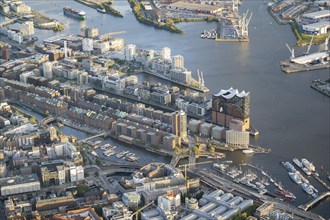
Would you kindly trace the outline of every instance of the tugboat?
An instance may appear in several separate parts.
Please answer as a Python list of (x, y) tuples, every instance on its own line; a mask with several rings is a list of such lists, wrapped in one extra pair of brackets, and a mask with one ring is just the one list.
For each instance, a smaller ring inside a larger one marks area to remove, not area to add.
[(64, 15), (72, 17), (77, 19), (84, 20), (86, 19), (85, 12), (83, 11), (78, 11), (74, 9), (67, 6), (63, 8)]

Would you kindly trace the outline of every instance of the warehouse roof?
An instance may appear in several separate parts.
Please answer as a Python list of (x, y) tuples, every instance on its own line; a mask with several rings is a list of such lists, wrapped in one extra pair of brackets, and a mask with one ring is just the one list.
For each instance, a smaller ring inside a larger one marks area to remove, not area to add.
[(318, 19), (326, 17), (330, 17), (330, 10), (320, 10), (322, 11), (318, 11), (304, 14), (303, 17), (314, 19)]
[(185, 9), (192, 10), (196, 10), (214, 12), (219, 11), (222, 7), (217, 6), (205, 5), (197, 4), (193, 3), (181, 2), (176, 2), (174, 3), (169, 5), (169, 7), (174, 8)]

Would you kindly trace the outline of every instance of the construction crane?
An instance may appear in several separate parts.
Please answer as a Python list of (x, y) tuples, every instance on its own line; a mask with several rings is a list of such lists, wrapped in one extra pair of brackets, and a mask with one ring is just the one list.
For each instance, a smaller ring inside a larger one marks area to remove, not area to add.
[(151, 202), (145, 205), (139, 209), (130, 216), (130, 219), (133, 219), (134, 214), (136, 216), (136, 220), (138, 219), (138, 214), (139, 212), (153, 204), (154, 204), (154, 201), (151, 201)]
[(187, 181), (187, 167), (190, 166), (204, 164), (211, 163), (214, 161), (203, 161), (205, 162), (191, 163), (179, 165), (179, 169), (180, 167), (184, 167), (184, 170), (185, 178)]

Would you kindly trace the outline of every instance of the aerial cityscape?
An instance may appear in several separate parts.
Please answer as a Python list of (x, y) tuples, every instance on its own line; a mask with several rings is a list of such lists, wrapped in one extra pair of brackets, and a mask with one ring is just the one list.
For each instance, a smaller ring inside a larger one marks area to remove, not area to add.
[(314, 219), (330, 219), (330, 44), (330, 0), (214, 0), (210, 1), (184, 0), (0, 0), (0, 220), (25, 220), (29, 219), (80, 220), (173, 220)]

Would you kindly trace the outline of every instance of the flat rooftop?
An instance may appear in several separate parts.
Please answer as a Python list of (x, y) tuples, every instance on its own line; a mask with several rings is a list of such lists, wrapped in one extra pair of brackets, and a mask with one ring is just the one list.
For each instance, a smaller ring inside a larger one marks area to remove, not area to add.
[(314, 53), (307, 55), (302, 56), (292, 59), (292, 62), (299, 64), (305, 64), (321, 59), (323, 59), (330, 56), (329, 55), (327, 52), (317, 52), (315, 53)]
[(0, 187), (9, 186), (20, 184), (22, 184), (34, 182), (39, 182), (39, 180), (36, 174), (30, 174), (32, 175), (16, 176), (14, 177), (0, 178)]
[(326, 17), (329, 17), (330, 15), (330, 10), (320, 10), (322, 11), (318, 11), (304, 14), (303, 17), (308, 18), (314, 19), (318, 19)]
[(210, 12), (218, 11), (222, 9), (223, 8), (218, 6), (204, 5), (191, 3), (183, 2), (175, 2), (175, 3), (168, 5), (172, 8), (186, 9), (191, 10), (209, 11)]

